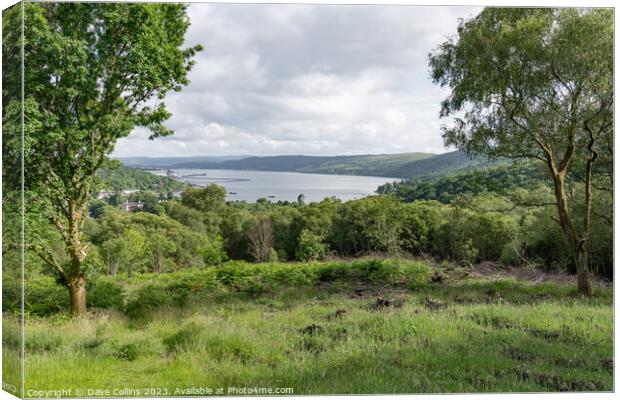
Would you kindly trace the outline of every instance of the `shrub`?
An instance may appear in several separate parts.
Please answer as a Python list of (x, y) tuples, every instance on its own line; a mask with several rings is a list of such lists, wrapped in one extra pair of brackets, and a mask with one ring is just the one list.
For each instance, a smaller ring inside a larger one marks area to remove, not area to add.
[(132, 361), (151, 355), (155, 355), (161, 353), (161, 345), (150, 338), (141, 338), (139, 339), (133, 340), (115, 345), (115, 357), (121, 360)]
[(170, 299), (165, 289), (165, 286), (160, 283), (147, 283), (133, 290), (128, 296), (125, 307), (125, 313), (132, 318), (144, 316), (144, 313), (150, 309), (166, 304)]
[(227, 256), (223, 240), (221, 236), (217, 235), (216, 237), (205, 242), (201, 245), (198, 251), (202, 255), (205, 265), (219, 265), (227, 259)]
[(25, 303), (24, 305), (26, 313), (43, 316), (67, 310), (69, 303), (69, 294), (67, 288), (57, 282), (55, 278), (51, 276), (39, 275), (31, 275), (26, 279), (25, 292)]
[(332, 282), (338, 280), (344, 279), (350, 271), (351, 267), (347, 264), (343, 262), (332, 262), (328, 263), (322, 263), (317, 265), (316, 272), (316, 276), (319, 281), (326, 282)]
[[(173, 306), (185, 306), (192, 298), (204, 296), (216, 288), (220, 286), (216, 273), (214, 269), (203, 269), (201, 270), (182, 270), (174, 273), (158, 275), (153, 280), (142, 283), (126, 294), (126, 298), (124, 310), (127, 315), (133, 318), (144, 316), (147, 311), (157, 307), (166, 305)], [(148, 277), (148, 274), (135, 276), (135, 281), (141, 281), (143, 277)]]
[(121, 286), (111, 278), (101, 276), (88, 281), (87, 294), (87, 304), (89, 307), (100, 308), (113, 308), (121, 310), (123, 306), (124, 299), (123, 294), (123, 290)]
[(300, 234), (299, 241), (296, 253), (296, 259), (303, 262), (311, 260), (317, 260), (323, 257), (327, 251), (328, 247), (323, 241), (323, 236), (314, 233), (308, 229), (303, 229)]
[(405, 284), (410, 287), (423, 285), (429, 282), (430, 276), (430, 268), (426, 263), (422, 262), (397, 259), (386, 259), (384, 260), (370, 259), (355, 261), (351, 266), (352, 270), (357, 273), (359, 278), (375, 283), (401, 284)]
[(278, 252), (273, 248), (271, 248), (268, 253), (267, 260), (267, 261), (272, 263), (274, 262), (278, 262), (279, 258)]

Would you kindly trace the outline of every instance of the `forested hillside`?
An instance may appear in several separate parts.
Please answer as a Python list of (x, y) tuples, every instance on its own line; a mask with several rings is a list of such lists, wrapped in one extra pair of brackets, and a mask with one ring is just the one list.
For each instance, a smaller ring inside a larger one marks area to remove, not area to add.
[(450, 174), (475, 168), (483, 168), (507, 162), (504, 160), (492, 160), (482, 157), (471, 157), (460, 151), (453, 151), (402, 164), (392, 170), (390, 176), (401, 177), (407, 179), (413, 177), (418, 177), (430, 175), (435, 176)]
[(399, 154), (366, 155), (344, 156), (314, 156), (290, 155), (259, 157), (244, 157), (240, 159), (230, 159), (206, 157), (194, 157), (186, 159), (179, 158), (175, 159), (153, 159), (149, 160), (129, 159), (122, 160), (125, 164), (137, 166), (157, 165), (173, 168), (219, 169), (248, 170), (318, 173), (352, 175), (387, 176), (401, 177), (393, 173), (408, 164), (434, 155), (428, 153), (403, 153)]
[(157, 176), (151, 173), (139, 169), (129, 168), (125, 166), (119, 166), (112, 168), (106, 168), (99, 170), (97, 175), (103, 182), (103, 187), (105, 190), (118, 191), (133, 189), (163, 193), (178, 191), (183, 190), (188, 184), (163, 176)]
[(425, 176), (414, 177), (398, 182), (388, 183), (379, 187), (377, 192), (381, 194), (393, 194), (407, 203), (419, 200), (436, 200), (445, 204), (452, 202), (459, 195), (489, 192), (506, 195), (517, 189), (532, 190), (548, 185), (547, 172), (542, 165), (531, 163), (526, 164), (506, 165), (505, 164), (482, 168), (471, 167), (463, 172), (457, 172), (438, 176), (430, 174)]
[(409, 178), (417, 176), (434, 175), (440, 175), (477, 167), (496, 165), (502, 161), (490, 161), (484, 158), (472, 158), (459, 151), (455, 151), (437, 155), (419, 152), (392, 154), (341, 156), (314, 156), (292, 155), (257, 157), (233, 157), (229, 158), (221, 157), (161, 158), (126, 158), (120, 160), (126, 165), (136, 167), (142, 167), (206, 169), (254, 170), (352, 175), (378, 176), (400, 178)]

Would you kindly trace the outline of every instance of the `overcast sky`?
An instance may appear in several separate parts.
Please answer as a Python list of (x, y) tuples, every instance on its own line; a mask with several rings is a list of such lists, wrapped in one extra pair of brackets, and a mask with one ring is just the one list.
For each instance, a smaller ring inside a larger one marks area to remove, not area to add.
[(205, 46), (190, 74), (191, 84), (181, 92), (169, 95), (165, 101), (173, 116), (166, 124), (176, 132), (174, 136), (148, 141), (146, 131), (138, 130), (118, 142), (113, 156), (275, 155), (282, 154), (327, 155), (396, 153), (417, 151), (439, 153), (445, 151), (440, 134), (439, 103), (448, 94), (430, 81), (427, 63), (427, 54), (456, 31), (458, 18), (474, 16), (481, 9), (461, 7), (379, 6), (345, 6), (194, 4), (189, 6), (191, 26), (187, 34), (187, 45), (201, 44)]

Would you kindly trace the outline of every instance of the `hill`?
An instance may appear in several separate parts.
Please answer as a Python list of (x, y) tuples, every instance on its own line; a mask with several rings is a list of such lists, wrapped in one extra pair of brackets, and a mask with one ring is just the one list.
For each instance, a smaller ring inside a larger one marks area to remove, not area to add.
[(150, 158), (144, 157), (119, 159), (124, 165), (137, 168), (207, 169), (251, 170), (312, 173), (377, 176), (399, 178), (405, 179), (415, 177), (433, 175), (445, 175), (460, 171), (498, 164), (498, 161), (489, 161), (483, 158), (471, 158), (459, 151), (455, 151), (442, 154), (435, 154), (419, 152), (392, 154), (339, 156), (307, 156), (301, 155), (255, 156), (213, 157), (208, 156), (181, 158)]
[(390, 176), (391, 172), (411, 162), (433, 156), (429, 153), (403, 153), (401, 154), (365, 155), (345, 156), (314, 156), (290, 155), (259, 157), (249, 157), (239, 160), (231, 160), (213, 163), (190, 161), (175, 164), (174, 168), (193, 168), (216, 169), (249, 170), (316, 173), (351, 175)]
[(163, 176), (157, 176), (146, 171), (138, 169), (130, 168), (125, 166), (121, 166), (117, 168), (107, 168), (101, 169), (98, 173), (99, 178), (103, 181), (104, 189), (112, 191), (120, 191), (130, 189), (134, 189), (160, 192), (164, 193), (168, 192), (181, 190), (185, 188), (188, 184)]
[(468, 193), (475, 194), (486, 192), (492, 192), (500, 194), (505, 194), (516, 189), (534, 190), (539, 187), (547, 185), (547, 172), (543, 166), (535, 163), (522, 163), (512, 165), (502, 164), (484, 167), (480, 166), (476, 167), (462, 168), (451, 173), (442, 175), (429, 173), (428, 175), (418, 176), (413, 175), (412, 178), (399, 182), (387, 183), (379, 187), (377, 192), (383, 194), (394, 194), (405, 202), (412, 202), (420, 200), (436, 200), (443, 203), (450, 203), (456, 196)]
[(215, 163), (232, 160), (238, 160), (250, 157), (241, 155), (239, 156), (206, 156), (184, 157), (127, 157), (115, 158), (125, 166), (133, 168), (170, 168), (175, 166), (180, 163)]
[(434, 155), (430, 157), (405, 163), (392, 170), (392, 176), (396, 177), (407, 178), (427, 176), (439, 176), (451, 174), (464, 171), (488, 167), (500, 164), (504, 162), (500, 160), (491, 160), (481, 157), (472, 158), (460, 151), (455, 151), (446, 153)]

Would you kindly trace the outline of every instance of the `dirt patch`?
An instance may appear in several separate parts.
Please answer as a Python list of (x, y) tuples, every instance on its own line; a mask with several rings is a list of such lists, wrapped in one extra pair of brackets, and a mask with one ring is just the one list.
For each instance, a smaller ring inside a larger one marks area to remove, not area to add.
[[(538, 283), (542, 283), (546, 282), (564, 284), (576, 284), (576, 276), (558, 272), (546, 272), (536, 268), (518, 267), (507, 266), (497, 263), (488, 261), (484, 261), (475, 265), (466, 266), (464, 269), (470, 277), (492, 277), (499, 278), (512, 277), (516, 279)], [(609, 283), (599, 279), (593, 278), (593, 284), (600, 287), (609, 286)]]
[(315, 324), (311, 324), (299, 330), (300, 333), (307, 335), (312, 335), (323, 332), (323, 328), (320, 326)]
[(371, 304), (370, 308), (373, 310), (377, 311), (384, 310), (390, 308), (401, 308), (404, 304), (404, 300), (390, 300), (385, 298), (381, 296), (380, 296)]
[(560, 339), (561, 335), (561, 333), (557, 331), (550, 331), (539, 329), (524, 329), (524, 331), (533, 335), (537, 337), (542, 338), (546, 340), (556, 340)]
[(614, 368), (613, 358), (609, 357), (601, 360), (601, 367), (607, 371), (611, 373), (613, 373), (613, 366)]
[(509, 347), (504, 350), (504, 354), (505, 356), (514, 360), (521, 361), (530, 361), (534, 359), (535, 357), (531, 354), (523, 351), (517, 348), (511, 347)]
[(345, 313), (346, 315), (346, 310), (344, 309), (338, 309), (333, 313), (326, 316), (327, 320), (331, 320), (338, 319), (342, 318)]
[(600, 391), (603, 390), (603, 386), (601, 382), (590, 380), (567, 379), (557, 376), (541, 373), (536, 374), (526, 369), (521, 369), (516, 372), (518, 377), (523, 380), (531, 380), (553, 391), (562, 392)]
[(428, 310), (433, 311), (438, 311), (446, 308), (447, 306), (446, 304), (435, 301), (434, 301), (430, 296), (425, 299), (425, 306)]

